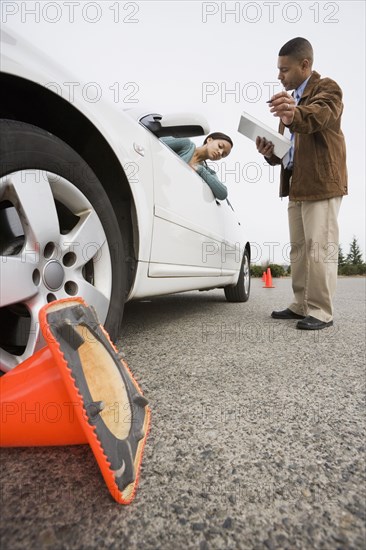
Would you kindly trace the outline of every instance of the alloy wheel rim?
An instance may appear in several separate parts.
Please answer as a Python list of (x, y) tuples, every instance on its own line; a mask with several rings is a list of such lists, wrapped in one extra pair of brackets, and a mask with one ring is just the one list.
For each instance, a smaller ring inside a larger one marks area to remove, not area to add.
[(23, 361), (44, 345), (39, 328), (38, 317), (39, 309), (48, 302), (73, 296), (82, 296), (87, 303), (95, 307), (100, 322), (104, 323), (107, 316), (112, 288), (112, 270), (110, 253), (106, 235), (100, 220), (90, 201), (73, 183), (56, 174), (39, 170), (21, 170), (0, 178), (0, 231), (3, 235), (0, 244), (0, 273), (2, 281), (0, 296), (0, 323), (8, 327), (0, 344), (0, 365), (2, 370), (7, 371)]

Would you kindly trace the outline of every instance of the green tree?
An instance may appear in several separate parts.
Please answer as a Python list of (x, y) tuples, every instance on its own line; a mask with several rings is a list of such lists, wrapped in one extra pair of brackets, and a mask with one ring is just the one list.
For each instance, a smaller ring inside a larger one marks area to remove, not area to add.
[(350, 249), (346, 259), (346, 263), (353, 265), (360, 265), (363, 263), (362, 260), (362, 254), (356, 238), (355, 235), (350, 245)]
[(265, 271), (265, 269), (261, 266), (255, 265), (251, 265), (250, 268), (250, 273), (252, 277), (262, 277), (263, 271)]
[(344, 266), (346, 263), (346, 258), (343, 252), (341, 245), (339, 245), (338, 256), (338, 266)]
[(268, 266), (271, 270), (271, 275), (274, 277), (281, 277), (285, 275), (285, 271), (282, 265), (276, 264), (269, 264), (269, 266)]

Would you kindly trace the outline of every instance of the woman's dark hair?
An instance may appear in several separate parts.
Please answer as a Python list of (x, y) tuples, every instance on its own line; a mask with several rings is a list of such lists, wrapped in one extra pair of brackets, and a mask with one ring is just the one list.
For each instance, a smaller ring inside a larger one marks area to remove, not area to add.
[(205, 145), (207, 142), (208, 138), (212, 138), (214, 140), (221, 140), (219, 139), (226, 141), (230, 143), (231, 147), (233, 147), (233, 143), (231, 138), (225, 134), (220, 132), (213, 132), (206, 137), (203, 143)]

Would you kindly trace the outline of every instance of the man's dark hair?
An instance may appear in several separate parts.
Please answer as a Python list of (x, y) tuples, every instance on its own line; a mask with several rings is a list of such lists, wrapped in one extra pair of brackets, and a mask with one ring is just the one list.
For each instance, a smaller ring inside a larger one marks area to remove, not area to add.
[(295, 37), (297, 38), (292, 39), (282, 46), (279, 52), (278, 56), (289, 56), (301, 62), (304, 59), (309, 59), (311, 66), (313, 62), (313, 50), (312, 46), (308, 40), (300, 37)]
[(233, 142), (231, 138), (225, 134), (220, 132), (213, 132), (206, 137), (203, 144), (205, 145), (207, 142), (208, 138), (212, 138), (214, 140), (223, 140), (228, 142), (232, 145), (230, 146), (233, 147)]

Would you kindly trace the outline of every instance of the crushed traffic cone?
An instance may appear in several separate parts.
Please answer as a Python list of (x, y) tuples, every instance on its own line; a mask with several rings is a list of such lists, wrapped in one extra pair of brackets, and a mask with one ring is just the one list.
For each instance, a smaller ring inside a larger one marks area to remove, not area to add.
[(52, 302), (43, 307), (39, 315), (40, 325), (46, 346), (15, 368), (0, 378), (1, 427), (0, 434), (0, 447), (83, 444), (89, 442), (111, 495), (120, 504), (129, 504), (134, 498), (138, 481), (143, 451), (150, 423), (150, 411), (147, 402), (127, 365), (120, 361), (107, 333), (99, 323), (94, 313), (80, 297)]
[(275, 288), (272, 283), (272, 277), (270, 268), (269, 267), (267, 268), (266, 277), (265, 286), (262, 288)]

